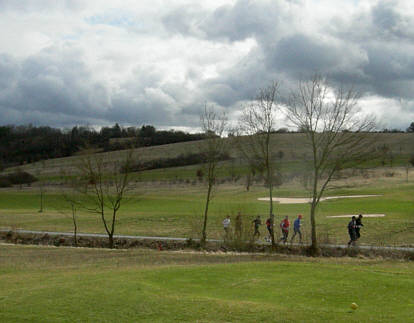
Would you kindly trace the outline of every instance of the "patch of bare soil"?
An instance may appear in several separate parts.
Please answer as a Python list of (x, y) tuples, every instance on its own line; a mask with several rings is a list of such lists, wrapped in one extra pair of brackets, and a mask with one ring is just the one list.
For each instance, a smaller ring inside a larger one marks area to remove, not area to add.
[[(289, 198), (277, 197), (273, 197), (272, 200), (281, 204), (304, 204), (309, 203), (311, 202), (311, 198)], [(328, 200), (346, 198), (358, 198), (373, 197), (382, 196), (380, 195), (353, 195), (349, 196), (336, 196), (324, 197), (320, 199), (320, 201), (324, 201)], [(259, 201), (269, 201), (269, 198), (258, 198)]]
[[(358, 214), (352, 214), (350, 215), (342, 215), (328, 216), (325, 217), (329, 218), (350, 218), (354, 216), (358, 217)], [(370, 218), (383, 217), (387, 216), (384, 214), (363, 214), (364, 219), (365, 218)]]

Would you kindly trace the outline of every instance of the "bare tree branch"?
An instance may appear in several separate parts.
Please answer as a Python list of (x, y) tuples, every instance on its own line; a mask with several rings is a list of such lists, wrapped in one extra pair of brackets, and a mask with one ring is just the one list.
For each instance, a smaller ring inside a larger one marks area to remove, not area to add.
[[(274, 82), (267, 87), (260, 90), (258, 95), (254, 101), (244, 109), (239, 122), (238, 136), (236, 136), (236, 146), (251, 168), (256, 169), (261, 173), (265, 173), (266, 183), (269, 189), (269, 215), (272, 227), (274, 223), (273, 200), (273, 191), (277, 168), (275, 162), (275, 149), (277, 146), (271, 141), (271, 135), (275, 130), (276, 116), (281, 111), (277, 103), (279, 87), (278, 82)], [(275, 245), (274, 233), (271, 235), (272, 245)]]
[[(113, 238), (115, 232), (117, 215), (122, 203), (125, 199), (125, 193), (128, 188), (130, 180), (130, 174), (132, 158), (132, 150), (126, 151), (121, 166), (119, 163), (111, 164), (106, 163), (101, 155), (86, 156), (78, 166), (79, 171), (81, 175), (78, 179), (76, 187), (77, 191), (83, 195), (83, 200), (78, 203), (80, 207), (90, 212), (99, 214), (100, 217), (108, 236), (110, 248), (113, 248), (114, 241)], [(109, 219), (106, 213), (110, 213)]]
[(209, 204), (213, 196), (213, 189), (216, 184), (217, 166), (221, 156), (225, 151), (226, 143), (222, 137), (226, 129), (227, 123), (227, 118), (225, 114), (218, 114), (213, 107), (208, 107), (206, 104), (200, 118), (201, 127), (207, 138), (200, 146), (200, 152), (203, 156), (207, 183), (207, 192), (204, 213), (201, 242), (201, 246), (205, 246), (207, 235), (206, 231), (207, 227), (208, 214)]
[(300, 82), (297, 91), (292, 94), (286, 108), (287, 117), (293, 125), (304, 132), (312, 154), (312, 179), (311, 192), (312, 198), (310, 214), (311, 226), (312, 250), (317, 251), (316, 226), (315, 216), (317, 206), (334, 174), (341, 169), (352, 167), (366, 160), (372, 155), (375, 137), (369, 133), (375, 129), (375, 119), (371, 116), (360, 116), (358, 105), (358, 95), (353, 89), (335, 88), (329, 87), (325, 80), (319, 75), (315, 75), (313, 79), (307, 82)]

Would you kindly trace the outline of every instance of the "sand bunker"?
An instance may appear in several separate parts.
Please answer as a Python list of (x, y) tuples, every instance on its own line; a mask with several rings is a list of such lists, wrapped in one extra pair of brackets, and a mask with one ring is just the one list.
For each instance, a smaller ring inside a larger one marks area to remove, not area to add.
[[(358, 216), (358, 214), (354, 214), (352, 215), (342, 215), (328, 216), (325, 217), (329, 218), (351, 218), (353, 216)], [(373, 217), (371, 218), (380, 217), (384, 217), (387, 215), (383, 214), (363, 214), (363, 218), (368, 218)]]
[[(273, 197), (272, 200), (281, 204), (301, 204), (310, 203), (312, 199), (310, 198), (291, 198)], [(358, 198), (373, 197), (382, 196), (380, 195), (354, 195), (350, 196), (336, 196), (324, 197), (319, 200), (321, 201), (345, 198)], [(263, 201), (269, 201), (269, 198), (258, 198), (258, 200)]]

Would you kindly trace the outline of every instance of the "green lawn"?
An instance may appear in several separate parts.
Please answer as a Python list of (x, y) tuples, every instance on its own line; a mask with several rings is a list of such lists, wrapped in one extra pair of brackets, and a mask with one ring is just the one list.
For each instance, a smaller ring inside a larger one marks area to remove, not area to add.
[[(414, 245), (414, 205), (413, 200), (414, 188), (412, 184), (400, 183), (376, 182), (375, 184), (358, 187), (344, 187), (329, 191), (326, 195), (381, 194), (379, 197), (331, 200), (320, 203), (317, 219), (319, 237), (322, 242), (343, 243), (348, 240), (346, 227), (348, 218), (327, 218), (327, 215), (381, 213), (386, 213), (386, 218), (365, 218), (361, 243), (380, 245)], [(116, 230), (120, 234), (195, 237), (200, 226), (204, 204), (205, 188), (200, 185), (193, 186), (165, 185), (141, 186), (130, 193), (126, 202), (120, 209)], [(32, 190), (0, 191), (0, 227), (19, 228), (41, 230), (71, 231), (73, 226), (69, 210), (58, 192), (49, 190), (45, 197), (45, 212), (39, 213), (39, 194), (34, 187)], [(267, 196), (267, 192), (263, 186), (255, 186), (248, 192), (241, 186), (226, 186), (218, 186), (211, 204), (208, 226), (208, 237), (219, 238), (223, 235), (221, 224), (222, 219), (228, 214), (234, 217), (239, 210), (245, 215), (247, 224), (259, 213), (265, 221), (269, 203), (256, 200), (257, 198)], [(308, 204), (275, 204), (276, 221), (288, 214), (292, 220), (299, 213), (304, 214), (304, 234), (308, 237), (309, 227)], [(78, 215), (79, 232), (105, 233), (98, 215), (80, 211)], [(284, 187), (275, 191), (274, 196), (306, 196), (306, 192), (298, 188)], [(265, 230), (264, 225), (261, 229), (264, 235)]]
[[(203, 254), (130, 250), (104, 250), (0, 245), (0, 322), (7, 322), (205, 322), (412, 322), (414, 306), (414, 263), (343, 258), (339, 259), (312, 259), (288, 256)], [(355, 312), (349, 308), (353, 301), (360, 306)]]

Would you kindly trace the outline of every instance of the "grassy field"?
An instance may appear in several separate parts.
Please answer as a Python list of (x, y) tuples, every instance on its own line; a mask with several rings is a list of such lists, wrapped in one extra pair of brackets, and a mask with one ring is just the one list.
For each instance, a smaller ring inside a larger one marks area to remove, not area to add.
[[(348, 240), (346, 226), (348, 219), (329, 219), (328, 215), (380, 213), (386, 214), (385, 218), (365, 218), (361, 243), (380, 245), (414, 245), (414, 197), (413, 170), (408, 168), (409, 176), (407, 182), (405, 165), (412, 149), (414, 134), (384, 134), (377, 134), (379, 146), (386, 144), (392, 153), (393, 168), (388, 157), (385, 167), (377, 167), (380, 160), (370, 161), (368, 169), (355, 169), (344, 172), (332, 182), (332, 188), (324, 195), (380, 194), (380, 197), (332, 200), (320, 203), (317, 219), (320, 242), (343, 243)], [(197, 237), (204, 206), (205, 187), (197, 181), (196, 172), (200, 165), (150, 170), (133, 174), (133, 187), (120, 211), (116, 229), (117, 234), (126, 234), (189, 237)], [(28, 171), (40, 178), (42, 183), (34, 183), (32, 187), (0, 189), (0, 227), (63, 231), (71, 231), (73, 226), (69, 210), (60, 193), (60, 174), (63, 169), (70, 176), (80, 155), (24, 165), (21, 169)], [(268, 196), (262, 181), (256, 182), (248, 193), (245, 189), (246, 166), (238, 159), (221, 163), (219, 171), (219, 185), (211, 205), (208, 227), (208, 237), (213, 238), (222, 238), (221, 220), (228, 214), (234, 217), (240, 211), (245, 217), (245, 223), (251, 222), (256, 215), (261, 214), (264, 221), (268, 212), (267, 202), (259, 202), (256, 198)], [(303, 134), (275, 134), (271, 139), (284, 156), (280, 161), (280, 169), (284, 177), (283, 185), (275, 190), (274, 195), (285, 197), (308, 197), (301, 181), (304, 166), (302, 160), (307, 151)], [(197, 151), (200, 141), (135, 149), (133, 154), (137, 160), (146, 160), (176, 156)], [(276, 221), (280, 221), (285, 214), (293, 219), (299, 212), (305, 215), (305, 237), (309, 230), (308, 205), (302, 204), (279, 205), (275, 204)], [(104, 233), (104, 229), (97, 215), (78, 210), (79, 231), (84, 232)], [(108, 163), (117, 163), (123, 152), (109, 152), (101, 154)], [(39, 186), (46, 188), (44, 212), (39, 214)], [(229, 150), (232, 156), (237, 158), (237, 152)]]
[[(341, 199), (322, 202), (319, 207), (317, 219), (320, 242), (345, 243), (348, 239), (346, 225), (349, 220), (345, 218), (327, 218), (328, 215), (382, 213), (386, 214), (386, 218), (364, 218), (365, 227), (362, 232), (361, 244), (388, 245), (414, 245), (414, 205), (413, 201), (414, 187), (410, 182), (406, 183), (404, 178), (396, 176), (391, 178), (383, 177), (364, 179), (353, 178), (335, 181), (336, 188), (326, 192), (330, 195), (381, 194), (377, 197), (350, 199)], [(138, 183), (134, 190), (130, 192), (126, 203), (122, 206), (117, 223), (116, 233), (121, 234), (184, 237), (197, 237), (197, 231), (200, 227), (206, 189), (201, 185), (170, 185), (164, 184), (142, 185)], [(0, 227), (21, 228), (27, 229), (61, 231), (71, 231), (73, 226), (69, 211), (57, 189), (50, 188), (45, 196), (44, 213), (39, 213), (39, 194), (36, 188), (18, 190), (0, 190)], [(228, 214), (234, 217), (240, 211), (249, 223), (259, 213), (265, 221), (269, 204), (257, 200), (258, 197), (267, 197), (267, 190), (261, 185), (254, 186), (248, 193), (241, 185), (220, 185), (211, 204), (208, 232), (209, 238), (222, 238), (221, 220)], [(305, 236), (309, 229), (308, 204), (275, 204), (277, 222), (285, 215), (289, 215), (292, 220), (299, 212), (305, 215), (304, 226)], [(79, 232), (105, 233), (98, 215), (80, 211), (78, 215)], [(306, 192), (297, 185), (284, 185), (275, 191), (275, 196), (306, 196)], [(261, 229), (264, 235), (265, 230), (264, 225)]]
[[(0, 322), (212, 322), (412, 322), (414, 306), (414, 264), (410, 262), (392, 262), (377, 260), (343, 258), (339, 259), (314, 259), (284, 256), (180, 253), (136, 250), (107, 250), (0, 245)], [(355, 312), (349, 308), (353, 301), (360, 306)]]

